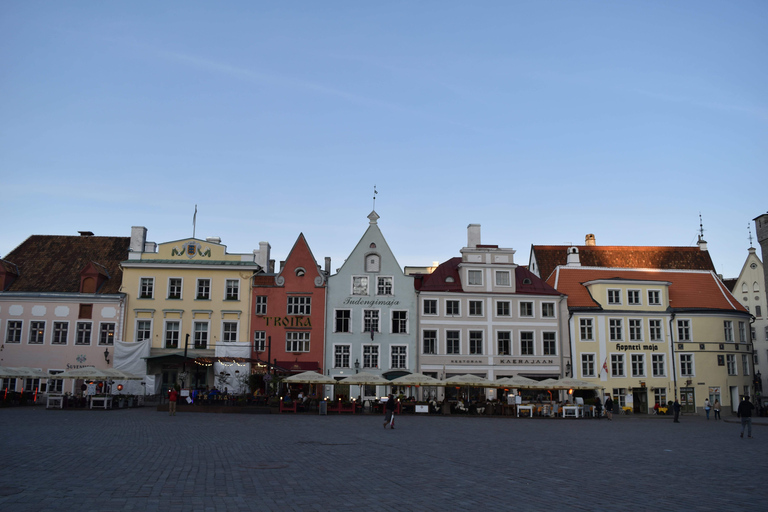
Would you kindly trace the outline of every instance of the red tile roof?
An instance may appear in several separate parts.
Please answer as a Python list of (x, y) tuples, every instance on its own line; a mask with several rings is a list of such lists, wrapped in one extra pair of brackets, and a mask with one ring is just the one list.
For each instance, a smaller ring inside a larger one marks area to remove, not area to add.
[[(604, 246), (585, 246), (578, 246), (580, 262), (582, 266), (593, 267), (694, 270), (716, 271), (708, 251), (703, 251), (698, 247)], [(557, 266), (567, 264), (567, 250), (572, 246), (560, 245), (532, 245), (532, 252), (538, 265), (539, 275), (544, 279), (548, 279)]]
[(122, 282), (122, 271), (119, 264), (127, 258), (131, 237), (36, 235), (32, 235), (3, 259), (18, 266), (19, 276), (6, 291), (15, 292), (59, 292), (78, 293), (80, 289), (80, 273), (88, 264), (93, 263), (106, 269), (109, 277), (98, 292), (104, 294), (119, 293)]
[(547, 282), (561, 292), (568, 295), (568, 308), (590, 308), (601, 309), (601, 304), (590, 295), (584, 283), (596, 280), (613, 279), (670, 282), (669, 291), (670, 307), (676, 310), (690, 309), (721, 310), (737, 311), (747, 313), (746, 309), (738, 302), (714, 273), (710, 271), (681, 271), (667, 270), (613, 269), (561, 266), (556, 269)]

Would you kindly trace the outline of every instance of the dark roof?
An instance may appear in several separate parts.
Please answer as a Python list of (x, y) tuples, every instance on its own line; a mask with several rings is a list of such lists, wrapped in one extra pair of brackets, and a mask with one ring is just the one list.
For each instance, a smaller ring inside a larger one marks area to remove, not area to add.
[[(613, 246), (585, 246), (577, 246), (581, 266), (594, 267), (626, 268), (715, 271), (715, 267), (708, 251), (702, 251), (698, 246), (692, 247)], [(558, 265), (567, 265), (567, 250), (573, 246), (561, 245), (533, 245), (532, 250), (541, 278), (547, 280)]]
[[(420, 291), (451, 292), (463, 293), (459, 269), (459, 265), (463, 262), (461, 257), (454, 257), (438, 266), (431, 274), (419, 275), (415, 276), (416, 289)], [(560, 293), (526, 268), (518, 266), (515, 270), (516, 294), (531, 294), (560, 295)], [(448, 277), (453, 278), (453, 282), (445, 282)]]
[(729, 291), (733, 293), (737, 282), (738, 282), (738, 278), (730, 278), (728, 279), (723, 279), (723, 284), (727, 287)]
[(32, 235), (6, 256), (4, 261), (17, 265), (19, 276), (6, 291), (13, 292), (61, 292), (78, 293), (80, 289), (80, 273), (88, 264), (93, 263), (106, 269), (109, 278), (97, 292), (104, 294), (119, 293), (122, 280), (122, 271), (119, 264), (126, 259), (130, 243), (129, 237), (83, 236)]

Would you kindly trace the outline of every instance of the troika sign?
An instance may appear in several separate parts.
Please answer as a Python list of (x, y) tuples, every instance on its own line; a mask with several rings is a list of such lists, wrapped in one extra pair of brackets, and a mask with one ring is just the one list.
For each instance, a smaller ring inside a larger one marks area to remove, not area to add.
[(312, 327), (310, 317), (296, 316), (286, 316), (284, 317), (262, 317), (265, 319), (267, 327), (271, 325), (277, 327)]

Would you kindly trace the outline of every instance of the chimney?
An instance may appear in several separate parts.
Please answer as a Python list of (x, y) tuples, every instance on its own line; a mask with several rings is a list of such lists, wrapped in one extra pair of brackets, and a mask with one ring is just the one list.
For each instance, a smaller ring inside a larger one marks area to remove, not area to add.
[(221, 238), (219, 237), (208, 237), (204, 240), (206, 240), (206, 242), (212, 243), (221, 244)]
[(268, 242), (262, 241), (259, 244), (259, 249), (253, 251), (255, 260), (255, 262), (260, 266), (267, 272), (270, 264), (270, 255), (271, 247)]
[(704, 237), (699, 236), (698, 239), (697, 245), (698, 245), (700, 250), (703, 251), (707, 251), (707, 242), (702, 238)]
[(580, 260), (578, 248), (574, 246), (567, 249), (567, 261), (566, 266), (580, 266)]
[(280, 272), (282, 272), (285, 266), (285, 260), (281, 260), (280, 263)]
[(481, 244), (481, 224), (469, 224), (467, 230), (468, 239), (468, 243), (467, 247), (471, 248), (475, 248)]
[(94, 236), (94, 233), (90, 231), (78, 231), (81, 237), (90, 237)]
[(325, 257), (324, 260), (324, 269), (326, 276), (330, 276), (331, 266), (331, 257)]
[(588, 246), (594, 246), (596, 245), (596, 241), (595, 236), (594, 234), (587, 234), (585, 238), (585, 245)]
[(131, 252), (135, 252), (140, 253), (144, 251), (146, 240), (147, 232), (147, 228), (139, 226), (133, 226), (131, 229), (131, 234), (129, 250)]

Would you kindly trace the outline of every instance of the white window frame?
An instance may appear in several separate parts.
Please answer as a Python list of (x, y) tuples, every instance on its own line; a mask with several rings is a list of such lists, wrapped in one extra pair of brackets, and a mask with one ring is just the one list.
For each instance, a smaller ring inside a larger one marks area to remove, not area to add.
[[(374, 334), (381, 332), (381, 309), (364, 309), (361, 320), (362, 320), (361, 332), (369, 333), (373, 330)], [(375, 329), (372, 329), (374, 321), (375, 321)], [(370, 325), (366, 324), (370, 323)]]
[[(680, 353), (678, 359), (679, 368), (679, 372), (680, 376), (685, 377), (695, 377), (695, 358), (694, 354), (690, 353)], [(690, 373), (684, 373), (684, 365), (683, 358), (686, 357), (685, 366), (690, 366)]]
[[(422, 329), (422, 340), (421, 344), (422, 354), (431, 355), (437, 355), (438, 339), (438, 329)], [(430, 343), (430, 350), (427, 350), (427, 343), (428, 339)]]
[[(78, 320), (76, 323), (75, 342), (75, 346), (88, 346), (92, 345), (93, 333), (93, 322), (91, 321)], [(88, 328), (82, 331), (83, 334), (87, 333), (87, 342), (84, 340), (80, 342), (81, 335), (81, 326), (85, 327), (87, 326)]]
[(198, 278), (196, 281), (195, 300), (211, 300), (212, 283), (210, 278)]
[(642, 342), (643, 340), (643, 322), (641, 318), (628, 318), (628, 331), (629, 341)]
[(224, 291), (225, 289), (224, 300), (227, 301), (240, 301), (240, 279), (226, 279), (225, 284)]
[(258, 316), (263, 316), (267, 314), (268, 296), (264, 295), (257, 295), (255, 298), (254, 313)]
[[(390, 345), (390, 369), (408, 369), (408, 345), (396, 345), (392, 344), (394, 345)], [(396, 349), (398, 353), (395, 353)], [(402, 353), (399, 352), (402, 350)]]
[[(689, 342), (693, 341), (692, 332), (692, 327), (691, 320), (687, 318), (678, 318), (676, 324), (677, 330), (678, 342)], [(681, 335), (681, 331), (684, 331), (687, 335), (685, 338)]]
[[(473, 317), (483, 317), (484, 301), (482, 300), (468, 300), (468, 316)], [(480, 312), (478, 314), (477, 310), (479, 308)], [(473, 313), (473, 309), (475, 310)]]
[[(29, 320), (29, 329), (28, 344), (39, 345), (43, 345), (45, 340), (46, 320)], [(42, 324), (42, 327), (38, 326), (36, 328), (35, 324)]]
[(724, 334), (724, 338), (725, 342), (733, 342), (735, 341), (734, 337), (733, 320), (724, 320), (723, 322)]
[[(152, 337), (153, 321), (152, 319), (144, 318), (138, 318), (135, 320), (134, 331), (134, 341), (138, 342), (143, 341), (148, 339), (151, 341)], [(139, 329), (139, 324), (142, 322), (148, 322), (149, 326), (148, 333), (148, 337), (139, 339), (139, 333), (144, 330)]]
[[(210, 321), (206, 320), (192, 320), (192, 337), (193, 347), (197, 349), (206, 349), (211, 347), (211, 336)], [(198, 336), (198, 332), (202, 333), (205, 333), (205, 345), (199, 343)], [(205, 326), (205, 330), (200, 330), (198, 331), (197, 326)]]
[[(462, 339), (462, 333), (460, 329), (448, 329), (445, 331), (446, 347), (446, 355), (459, 355), (463, 352), (461, 351)], [(454, 348), (458, 351), (449, 351), (449, 341), (457, 343)], [(455, 340), (448, 335), (453, 333), (458, 334)]]
[[(99, 338), (98, 345), (103, 346), (114, 346), (114, 342), (116, 334), (117, 322), (99, 322)], [(105, 327), (110, 325), (112, 326), (111, 332), (107, 331), (106, 334), (107, 337), (106, 341), (102, 338), (105, 336)]]
[[(497, 300), (496, 305), (495, 312), (497, 317), (504, 318), (511, 318), (512, 314), (511, 313), (511, 301), (505, 300)], [(500, 312), (499, 308), (503, 306), (506, 308), (506, 313)]]
[[(181, 319), (165, 319), (163, 326), (163, 348), (176, 349), (181, 346)], [(175, 346), (169, 344), (169, 334), (173, 333), (174, 331), (169, 330), (169, 324), (175, 324), (177, 328), (175, 332), (176, 336)]]
[[(541, 302), (541, 318), (550, 318), (554, 319), (557, 318), (557, 310), (555, 302)], [(551, 315), (546, 314), (546, 306), (549, 306), (549, 309), (551, 309)]]
[(726, 354), (726, 362), (727, 374), (730, 376), (738, 376), (738, 372), (736, 359), (735, 354)]
[[(344, 308), (334, 308), (333, 327), (333, 333), (352, 333), (352, 310)], [(346, 322), (347, 330), (338, 330), (339, 322)], [(341, 318), (339, 314), (345, 312), (348, 314), (346, 318)]]
[(627, 304), (631, 306), (642, 306), (642, 290), (638, 289), (627, 289)]
[(662, 294), (661, 290), (655, 289), (648, 289), (647, 294), (648, 306), (660, 306), (662, 302)]
[(155, 277), (139, 277), (139, 282), (138, 299), (154, 299), (154, 285)]
[(597, 358), (595, 353), (581, 353), (581, 376), (586, 378), (592, 377), (592, 378), (596, 377), (596, 372)]
[[(467, 286), (483, 286), (483, 270), (473, 269), (467, 269)], [(476, 282), (478, 275), (480, 283)]]
[(646, 378), (646, 370), (645, 353), (631, 353), (630, 356), (631, 376), (634, 378)]
[[(579, 317), (579, 339), (582, 341), (595, 342), (595, 317)], [(590, 336), (587, 338), (584, 337), (585, 330), (588, 330)], [(587, 325), (582, 324), (582, 322), (588, 322)]]
[[(221, 328), (222, 330), (220, 339), (224, 342), (230, 343), (239, 341), (239, 321), (233, 320), (223, 320), (221, 324)], [(234, 326), (234, 332), (226, 328)], [(234, 333), (234, 339), (229, 339), (232, 335)]]
[[(439, 300), (435, 298), (423, 298), (422, 301), (422, 314), (425, 316), (439, 316)], [(433, 307), (431, 312), (427, 312), (427, 306), (428, 302)]]
[(310, 351), (310, 331), (286, 331), (286, 352), (293, 353), (305, 353)]
[[(519, 354), (522, 356), (536, 356), (536, 339), (534, 331), (519, 331)], [(531, 353), (526, 353), (523, 349), (523, 335), (527, 335), (530, 334), (531, 349)]]
[[(506, 330), (496, 331), (496, 354), (500, 356), (511, 356), (513, 352), (513, 335), (512, 331)], [(506, 350), (502, 350), (502, 342), (506, 343)], [(501, 340), (503, 336), (505, 339)]]
[(618, 342), (624, 340), (623, 318), (608, 318), (609, 332), (609, 341), (614, 342)]
[[(558, 356), (558, 350), (557, 331), (544, 331), (541, 333), (542, 341), (542, 356)], [(552, 343), (553, 353), (547, 353), (547, 345), (548, 341)], [(550, 340), (546, 339), (547, 335), (552, 335), (554, 339)]]
[(393, 276), (376, 276), (376, 296), (390, 296), (394, 295), (394, 280)]
[(666, 355), (662, 353), (651, 353), (651, 361), (652, 377), (658, 377), (663, 378), (667, 376), (666, 371), (667, 366), (666, 363)]
[(351, 354), (351, 345), (347, 344), (334, 344), (334, 368), (350, 368)]
[[(379, 368), (380, 352), (380, 344), (375, 344), (368, 343), (362, 345), (362, 368), (368, 368), (377, 369)], [(368, 353), (365, 351), (368, 350)]]
[(610, 288), (612, 289), (607, 289), (607, 305), (622, 305), (622, 296), (621, 289), (616, 289)]
[(294, 316), (309, 316), (311, 313), (311, 296), (287, 296), (287, 315)]
[[(409, 334), (409, 319), (410, 315), (408, 310), (390, 310), (390, 317), (391, 321), (390, 324), (391, 334)], [(396, 312), (398, 316), (403, 313), (406, 318), (396, 318)], [(398, 324), (396, 327), (396, 323)]]
[(621, 353), (609, 353), (610, 369), (610, 376), (612, 377), (621, 378), (626, 377), (626, 361), (625, 354)]
[[(451, 317), (461, 317), (461, 301), (457, 299), (446, 299), (445, 306), (446, 316)], [(458, 313), (451, 312), (449, 307), (449, 303), (453, 304), (454, 303), (456, 304), (458, 309)]]
[(266, 331), (253, 331), (253, 350), (257, 352), (266, 352)]
[[(518, 309), (519, 309), (519, 318), (535, 318), (535, 309), (533, 301), (520, 301)], [(525, 306), (526, 311), (522, 311)]]
[(351, 286), (351, 295), (356, 296), (370, 296), (369, 276), (363, 275), (356, 275), (352, 276), (350, 284)]
[[(183, 278), (179, 277), (169, 277), (167, 283), (167, 300), (181, 300), (183, 297)], [(178, 288), (178, 294), (174, 293), (172, 296), (172, 291), (176, 292), (176, 288)], [(178, 285), (174, 284), (174, 281), (178, 281)]]
[[(64, 346), (68, 345), (69, 336), (70, 328), (69, 330), (70, 322), (68, 321), (53, 321), (53, 326), (51, 330), (51, 344), (57, 346)], [(57, 341), (57, 337), (59, 338), (61, 337), (56, 335), (61, 332), (62, 332), (59, 326), (63, 326), (64, 342)]]
[(6, 320), (6, 326), (5, 343), (14, 344), (20, 344), (22, 340), (24, 329), (24, 320)]
[[(494, 272), (495, 276), (495, 285), (498, 287), (512, 287), (511, 280), (511, 272), (508, 270), (498, 270)], [(503, 282), (505, 276), (506, 278), (506, 282)], [(502, 282), (500, 282), (500, 277), (501, 279)]]
[[(649, 341), (656, 343), (662, 343), (664, 340), (664, 322), (660, 319), (649, 319)], [(658, 325), (654, 325), (654, 322), (658, 322)]]

